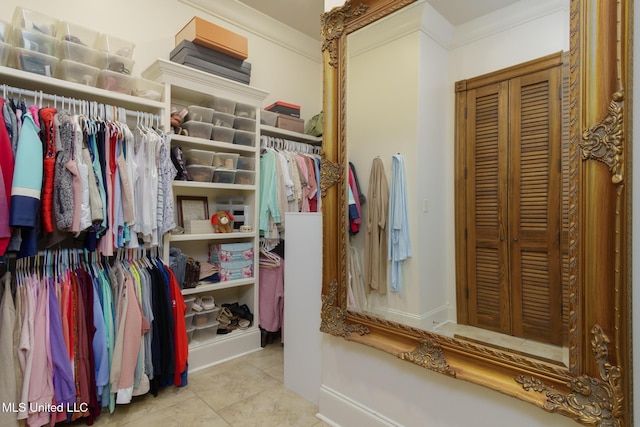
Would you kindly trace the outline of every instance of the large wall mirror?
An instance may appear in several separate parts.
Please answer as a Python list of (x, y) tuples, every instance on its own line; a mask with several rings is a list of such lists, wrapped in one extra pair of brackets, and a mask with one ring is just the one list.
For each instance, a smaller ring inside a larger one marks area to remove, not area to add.
[[(630, 136), (630, 69), (631, 1), (563, 0), (508, 0), (480, 2), (461, 0), (349, 0), (323, 16), (325, 120), (322, 173), (324, 243), (322, 331), (386, 351), (405, 360), (452, 377), (480, 384), (590, 425), (631, 426), (630, 289)], [(468, 11), (468, 16), (448, 13), (453, 9)]]

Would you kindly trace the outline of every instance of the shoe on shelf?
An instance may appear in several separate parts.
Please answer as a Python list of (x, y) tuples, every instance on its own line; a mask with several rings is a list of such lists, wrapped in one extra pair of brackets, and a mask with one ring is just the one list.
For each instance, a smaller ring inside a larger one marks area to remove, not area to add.
[(200, 312), (203, 310), (201, 297), (200, 299), (199, 297), (193, 302), (192, 306), (192, 310), (196, 312)]
[(211, 310), (215, 308), (214, 298), (211, 296), (203, 296), (200, 301), (201, 303), (201, 307), (205, 310)]
[(222, 307), (219, 314), (218, 315), (217, 319), (221, 327), (226, 327), (231, 324), (231, 322), (233, 315), (230, 310), (226, 307)]
[(247, 319), (242, 318), (238, 320), (238, 328), (242, 330), (247, 330), (250, 325), (251, 322)]

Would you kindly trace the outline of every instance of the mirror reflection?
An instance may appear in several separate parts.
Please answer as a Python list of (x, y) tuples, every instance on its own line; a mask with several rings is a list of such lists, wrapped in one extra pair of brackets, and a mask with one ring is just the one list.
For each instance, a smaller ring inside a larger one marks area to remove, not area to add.
[(569, 0), (494, 2), (502, 7), (463, 22), (449, 22), (440, 3), (461, 8), (460, 1), (436, 2), (419, 1), (346, 37), (346, 121), (345, 142), (349, 164), (349, 191), (348, 308), (426, 330), (522, 352), (568, 366), (567, 338), (566, 253), (567, 228), (565, 158), (567, 131), (566, 54), (569, 47)]

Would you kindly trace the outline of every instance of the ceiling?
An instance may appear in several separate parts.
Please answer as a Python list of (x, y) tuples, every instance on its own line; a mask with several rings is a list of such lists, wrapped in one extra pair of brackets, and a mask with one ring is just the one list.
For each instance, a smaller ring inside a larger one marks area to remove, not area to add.
[[(324, 11), (324, 0), (238, 0), (241, 2), (316, 39), (320, 40), (320, 16)], [(478, 17), (520, 1), (518, 0), (427, 0), (433, 7), (453, 25), (457, 26)]]

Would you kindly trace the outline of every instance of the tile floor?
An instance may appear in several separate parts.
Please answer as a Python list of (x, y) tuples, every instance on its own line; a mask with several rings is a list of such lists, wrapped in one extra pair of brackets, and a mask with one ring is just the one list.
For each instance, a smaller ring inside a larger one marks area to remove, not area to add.
[(113, 414), (100, 414), (93, 426), (138, 426), (145, 425), (150, 427), (171, 426), (181, 427), (194, 426), (221, 427), (320, 427), (329, 425), (315, 417), (317, 406), (284, 387), (283, 348), (278, 342), (266, 346), (262, 350), (197, 372), (189, 375), (189, 385), (182, 388), (164, 388), (156, 398), (148, 394), (135, 399), (130, 405), (118, 406)]

